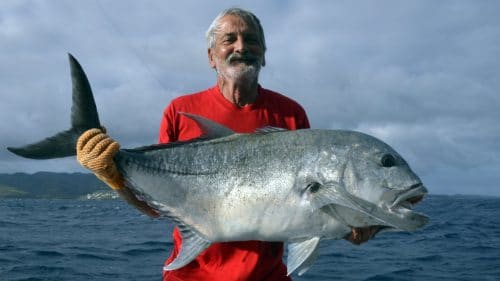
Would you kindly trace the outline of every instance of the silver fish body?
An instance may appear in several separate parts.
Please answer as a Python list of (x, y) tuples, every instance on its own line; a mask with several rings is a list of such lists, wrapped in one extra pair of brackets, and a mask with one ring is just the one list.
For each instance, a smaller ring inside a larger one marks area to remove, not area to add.
[[(339, 239), (345, 237), (352, 227), (363, 227), (377, 225), (399, 230), (414, 231), (427, 223), (427, 217), (411, 211), (411, 201), (422, 197), (427, 193), (420, 180), (411, 170), (401, 156), (386, 144), (373, 137), (358, 132), (335, 130), (298, 130), (251, 134), (232, 134), (208, 140), (134, 150), (121, 151), (116, 161), (130, 188), (161, 213), (187, 228), (186, 232), (194, 233), (209, 244), (213, 242), (250, 240), (302, 242), (312, 239)], [(184, 261), (169, 267), (175, 269), (189, 261)], [(197, 121), (203, 118), (195, 116), (189, 116)]]

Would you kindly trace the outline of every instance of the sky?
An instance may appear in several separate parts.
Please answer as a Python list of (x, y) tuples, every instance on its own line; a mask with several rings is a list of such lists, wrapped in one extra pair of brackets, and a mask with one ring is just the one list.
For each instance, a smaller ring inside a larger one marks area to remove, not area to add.
[(49, 171), (60, 172), (87, 172), (72, 158), (40, 161), (20, 158), (5, 150), (6, 146), (20, 146), (43, 139), (69, 127), (71, 99), (71, 85), (67, 53), (73, 54), (83, 66), (92, 86), (101, 121), (112, 137), (128, 148), (156, 143), (162, 111), (174, 97), (203, 90), (215, 85), (215, 72), (209, 67), (204, 33), (220, 10), (234, 6), (250, 10), (259, 17), (264, 28), (267, 46), (266, 65), (261, 71), (260, 82), (263, 87), (280, 92), (299, 102), (307, 112), (313, 129), (346, 129), (365, 132), (381, 139), (397, 150), (420, 177), (431, 194), (463, 194), (500, 196), (500, 78), (500, 1), (432, 1), (428, 0), (388, 1), (159, 1), (100, 0), (78, 1), (43, 1), (3, 0), (0, 5), (0, 173)]

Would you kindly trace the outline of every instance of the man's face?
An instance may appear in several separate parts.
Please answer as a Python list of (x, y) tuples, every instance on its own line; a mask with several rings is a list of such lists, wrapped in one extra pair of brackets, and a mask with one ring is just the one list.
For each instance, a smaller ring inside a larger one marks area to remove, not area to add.
[(257, 78), (260, 68), (264, 63), (264, 51), (258, 35), (258, 31), (252, 26), (247, 25), (243, 19), (233, 15), (228, 15), (221, 18), (218, 32), (216, 36), (215, 44), (213, 48), (208, 50), (209, 61), (212, 68), (216, 69), (218, 73), (227, 79), (231, 79), (236, 80)]

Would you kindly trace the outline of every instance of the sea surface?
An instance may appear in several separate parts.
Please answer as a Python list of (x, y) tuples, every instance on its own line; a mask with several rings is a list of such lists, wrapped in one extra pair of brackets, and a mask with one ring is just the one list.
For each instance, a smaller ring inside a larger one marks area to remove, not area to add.
[[(143, 215), (120, 200), (52, 200), (6, 199), (0, 201), (0, 280), (160, 280), (163, 263), (172, 246), (170, 235), (172, 226), (168, 221), (151, 219)], [(423, 230), (412, 233), (383, 233), (361, 246), (355, 246), (344, 240), (322, 241), (319, 259), (308, 272), (300, 277), (294, 275), (294, 280), (443, 280), (500, 280), (500, 198), (492, 197), (430, 195), (416, 208), (430, 216), (430, 222)]]

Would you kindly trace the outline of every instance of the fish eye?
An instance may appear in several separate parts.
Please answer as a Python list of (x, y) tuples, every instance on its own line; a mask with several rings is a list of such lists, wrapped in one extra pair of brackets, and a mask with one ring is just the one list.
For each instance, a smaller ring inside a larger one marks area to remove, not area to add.
[(312, 182), (307, 185), (307, 190), (308, 190), (312, 193), (316, 193), (319, 189), (321, 185), (319, 184), (321, 183), (316, 182)]
[(389, 154), (384, 154), (381, 159), (381, 165), (384, 167), (390, 167), (394, 166), (396, 161), (393, 155)]

